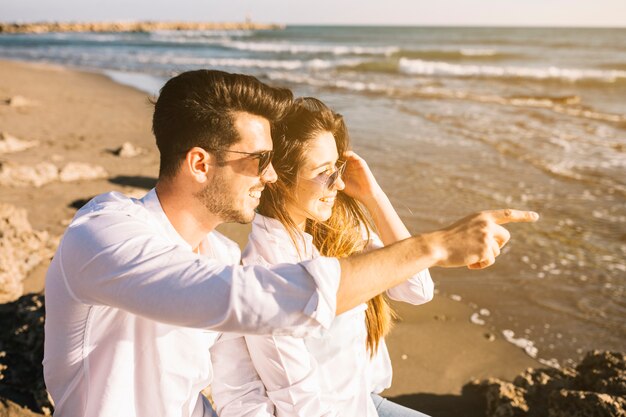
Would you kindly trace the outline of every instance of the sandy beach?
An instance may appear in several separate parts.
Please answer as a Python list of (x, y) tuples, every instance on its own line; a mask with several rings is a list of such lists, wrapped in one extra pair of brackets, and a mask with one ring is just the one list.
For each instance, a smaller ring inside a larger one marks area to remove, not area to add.
[[(107, 173), (100, 178), (68, 181), (53, 180), (41, 186), (0, 184), (0, 203), (6, 203), (25, 209), (33, 229), (48, 232), (52, 239), (61, 235), (78, 207), (98, 193), (116, 190), (136, 196), (153, 187), (158, 171), (158, 155), (150, 129), (152, 109), (147, 94), (115, 83), (103, 75), (76, 71), (53, 66), (0, 60), (0, 131), (23, 141), (36, 141), (37, 145), (25, 151), (1, 154), (0, 161), (5, 166), (34, 166), (43, 162), (53, 163), (60, 171), (70, 163), (86, 163)], [(394, 366), (394, 385), (384, 394), (415, 406), (426, 412), (442, 415), (463, 409), (462, 386), (472, 378), (496, 377), (510, 379), (525, 369), (539, 364), (490, 328), (469, 322), (473, 307), (444, 296), (436, 296), (434, 301), (421, 307), (396, 306), (401, 319), (389, 338), (388, 343)], [(42, 291), (48, 261), (44, 261), (29, 272), (24, 282), (25, 293)], [(240, 244), (245, 243), (248, 227), (238, 225), (225, 225), (220, 229)], [(139, 149), (139, 154), (132, 157), (121, 157), (114, 152), (127, 142)], [(431, 272), (437, 283), (437, 270)]]

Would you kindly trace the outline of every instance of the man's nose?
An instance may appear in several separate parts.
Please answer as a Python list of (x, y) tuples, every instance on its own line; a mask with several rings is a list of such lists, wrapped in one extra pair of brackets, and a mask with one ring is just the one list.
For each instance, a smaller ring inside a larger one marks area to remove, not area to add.
[(278, 177), (272, 163), (270, 163), (267, 168), (261, 176), (261, 180), (265, 183), (272, 183), (276, 182)]

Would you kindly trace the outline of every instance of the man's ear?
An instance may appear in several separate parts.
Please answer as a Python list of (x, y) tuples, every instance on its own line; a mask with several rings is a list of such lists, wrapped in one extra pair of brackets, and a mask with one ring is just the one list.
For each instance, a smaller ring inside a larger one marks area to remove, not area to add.
[(212, 176), (212, 172), (216, 163), (215, 156), (204, 149), (199, 147), (194, 147), (188, 151), (184, 163), (185, 167), (191, 177), (195, 179), (199, 183), (205, 183)]

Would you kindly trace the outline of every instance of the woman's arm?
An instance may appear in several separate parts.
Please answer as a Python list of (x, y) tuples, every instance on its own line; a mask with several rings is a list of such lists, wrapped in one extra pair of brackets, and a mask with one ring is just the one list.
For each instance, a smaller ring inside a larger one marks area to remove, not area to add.
[[(352, 151), (348, 151), (344, 154), (347, 164), (346, 171), (344, 175), (345, 193), (361, 202), (369, 212), (380, 237), (370, 231), (370, 239), (365, 250), (373, 250), (399, 241), (411, 237), (410, 233), (397, 213), (387, 196), (377, 182), (365, 160)], [(409, 280), (387, 290), (387, 295), (392, 299), (416, 305), (425, 303), (433, 299), (434, 293), (434, 284), (427, 268), (412, 276)]]
[(344, 192), (349, 196), (354, 198), (361, 202), (369, 212), (381, 238), (382, 242), (385, 246), (410, 237), (412, 236), (400, 218), (387, 196), (377, 182), (365, 160), (352, 151), (348, 151), (344, 155), (347, 165), (343, 180), (345, 184)]

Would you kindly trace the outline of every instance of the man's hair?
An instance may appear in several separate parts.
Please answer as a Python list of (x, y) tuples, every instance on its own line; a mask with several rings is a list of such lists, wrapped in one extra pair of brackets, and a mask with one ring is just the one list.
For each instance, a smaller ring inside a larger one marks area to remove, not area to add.
[(236, 112), (245, 112), (266, 118), (272, 125), (281, 118), (293, 100), (293, 93), (287, 89), (271, 87), (248, 75), (234, 74), (213, 70), (196, 70), (182, 73), (166, 82), (155, 104), (152, 128), (160, 154), (160, 165), (159, 178), (166, 178), (174, 176), (186, 154), (190, 149), (197, 146), (206, 149), (226, 149), (241, 140), (234, 126)]

